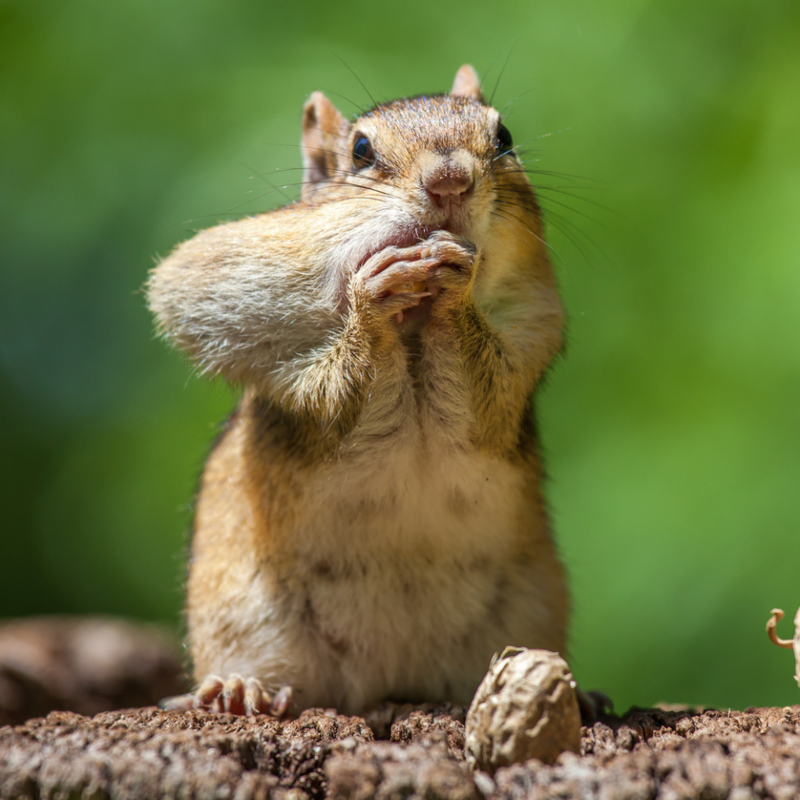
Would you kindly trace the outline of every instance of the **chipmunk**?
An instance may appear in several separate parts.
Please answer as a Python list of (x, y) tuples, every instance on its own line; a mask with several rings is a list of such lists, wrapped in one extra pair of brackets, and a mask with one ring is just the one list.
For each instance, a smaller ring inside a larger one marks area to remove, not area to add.
[(318, 91), (304, 106), (302, 129), (304, 176), (301, 199), (281, 209), (206, 229), (181, 245), (154, 269), (147, 285), (149, 301), (160, 331), (204, 372), (243, 387), (238, 408), (208, 459), (197, 503), (187, 589), (188, 642), (199, 689), (165, 702), (168, 708), (204, 707), (244, 714), (330, 707), (353, 714), (383, 700), (469, 702), (494, 653), (511, 644), (563, 652), (569, 605), (565, 580), (548, 525), (531, 399), (562, 344), (563, 312), (543, 235), (539, 205), (498, 111), (486, 104), (474, 69), (463, 65), (449, 94), (421, 96), (380, 104), (350, 122)]

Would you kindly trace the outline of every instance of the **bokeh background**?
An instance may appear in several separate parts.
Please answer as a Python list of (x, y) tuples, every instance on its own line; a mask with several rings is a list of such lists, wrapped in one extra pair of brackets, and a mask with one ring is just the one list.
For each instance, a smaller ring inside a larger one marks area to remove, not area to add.
[(789, 652), (769, 646), (763, 627), (773, 605), (792, 613), (800, 601), (800, 8), (796, 0), (552, 0), (494, 3), (266, 1), (22, 0), (0, 3), (0, 469), (0, 617), (50, 612), (104, 612), (180, 624), (181, 588), (192, 498), (207, 447), (236, 398), (224, 387), (199, 378), (154, 336), (141, 288), (155, 259), (201, 227), (287, 202), (268, 185), (297, 182), (301, 104), (314, 89), (326, 90), (348, 115), (371, 102), (353, 71), (376, 99), (448, 89), (459, 64), (473, 62), (524, 148), (545, 206), (556, 266), (571, 319), (568, 353), (553, 370), (539, 404), (554, 521), (573, 587), (572, 665), (583, 685), (608, 691), (620, 708), (663, 701), (732, 707), (799, 702)]

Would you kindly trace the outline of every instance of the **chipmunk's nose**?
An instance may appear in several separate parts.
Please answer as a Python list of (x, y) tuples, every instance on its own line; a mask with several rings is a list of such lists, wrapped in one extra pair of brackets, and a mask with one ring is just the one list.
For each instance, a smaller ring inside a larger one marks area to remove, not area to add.
[(463, 166), (449, 162), (436, 168), (424, 183), (425, 191), (433, 203), (440, 208), (444, 208), (461, 205), (471, 193), (474, 187), (474, 178)]

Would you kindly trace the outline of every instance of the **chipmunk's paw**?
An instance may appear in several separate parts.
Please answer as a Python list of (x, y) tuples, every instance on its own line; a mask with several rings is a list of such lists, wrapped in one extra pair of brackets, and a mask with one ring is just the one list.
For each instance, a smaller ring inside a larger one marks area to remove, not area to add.
[(613, 701), (604, 693), (599, 691), (585, 691), (578, 688), (577, 697), (581, 717), (582, 725), (591, 725), (600, 720), (614, 713)]
[(456, 290), (463, 291), (469, 284), (477, 257), (476, 247), (471, 243), (447, 231), (436, 231), (423, 243), (425, 257), (435, 263), (430, 274), (430, 286), (435, 289)]
[(270, 694), (256, 677), (245, 679), (240, 675), (233, 673), (225, 681), (211, 674), (205, 678), (195, 692), (163, 699), (158, 705), (165, 710), (179, 710), (200, 709), (218, 713), (230, 713), (245, 716), (254, 716), (260, 714), (269, 714), (276, 717), (286, 716), (292, 701), (292, 689), (288, 686), (281, 687), (275, 694)]
[(392, 246), (387, 247), (371, 256), (358, 270), (352, 279), (351, 288), (353, 294), (352, 303), (366, 302), (375, 314), (390, 318), (416, 306), (425, 298), (431, 297), (433, 293), (426, 284), (432, 269), (438, 263), (434, 258), (422, 257), (422, 251), (419, 245), (404, 248)]
[(446, 231), (437, 231), (426, 239), (408, 247), (388, 246), (369, 257), (358, 269), (351, 282), (352, 299), (356, 304), (360, 298), (387, 317), (395, 315), (402, 319), (402, 312), (418, 305), (426, 298), (436, 298), (442, 289), (464, 289), (469, 283), (476, 258), (476, 249), (472, 244)]
[(425, 256), (434, 258), (440, 262), (446, 263), (465, 268), (471, 268), (476, 258), (476, 248), (474, 244), (448, 231), (440, 230), (433, 232), (421, 245), (426, 248)]

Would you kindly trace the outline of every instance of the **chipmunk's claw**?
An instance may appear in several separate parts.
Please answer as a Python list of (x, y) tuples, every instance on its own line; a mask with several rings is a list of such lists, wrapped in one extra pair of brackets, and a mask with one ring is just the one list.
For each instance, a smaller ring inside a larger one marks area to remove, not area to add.
[(165, 710), (182, 710), (199, 709), (217, 713), (228, 713), (244, 716), (254, 716), (266, 713), (279, 719), (287, 714), (292, 702), (292, 689), (288, 686), (281, 687), (274, 694), (270, 694), (256, 677), (245, 679), (234, 672), (224, 681), (217, 676), (211, 675), (205, 678), (195, 692), (163, 699), (158, 705)]

